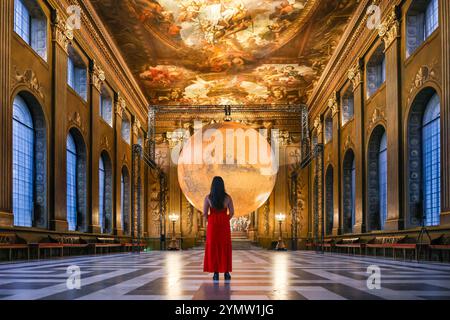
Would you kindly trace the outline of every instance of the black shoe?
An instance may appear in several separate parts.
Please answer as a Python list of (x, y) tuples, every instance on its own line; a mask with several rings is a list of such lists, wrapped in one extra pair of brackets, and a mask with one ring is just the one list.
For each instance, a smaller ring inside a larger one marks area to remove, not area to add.
[(219, 273), (215, 273), (214, 272), (213, 281), (218, 281), (219, 279)]
[(229, 272), (225, 273), (224, 277), (226, 281), (227, 281), (231, 280), (231, 276)]

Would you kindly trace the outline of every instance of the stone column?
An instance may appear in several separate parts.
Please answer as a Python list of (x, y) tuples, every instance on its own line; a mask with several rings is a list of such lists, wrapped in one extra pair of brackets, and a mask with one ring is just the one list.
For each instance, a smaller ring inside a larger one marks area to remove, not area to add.
[(334, 166), (333, 169), (333, 210), (334, 214), (333, 223), (333, 229), (332, 234), (337, 235), (341, 234), (342, 230), (340, 226), (340, 209), (341, 187), (340, 180), (341, 182), (341, 177), (340, 144), (340, 130), (341, 126), (339, 101), (336, 91), (331, 99), (330, 99), (328, 104), (332, 112), (333, 126), (333, 134), (332, 157)]
[(356, 168), (356, 173), (355, 218), (355, 224), (353, 227), (353, 233), (362, 233), (365, 229), (363, 215), (365, 211), (365, 152), (364, 147), (365, 143), (364, 124), (364, 88), (362, 80), (363, 78), (363, 61), (360, 59), (355, 66), (350, 69), (348, 75), (353, 84), (354, 106), (355, 136), (353, 142), (355, 147), (354, 151)]
[(441, 225), (446, 225), (450, 224), (450, 2), (447, 0), (440, 0), (439, 4), (441, 41), (442, 53), (442, 72), (441, 123), (442, 156), (441, 161), (441, 166), (442, 170), (441, 177), (441, 213)]
[(385, 43), (385, 49), (386, 69), (390, 71), (386, 73), (386, 120), (388, 124), (387, 129), (388, 183), (388, 192), (387, 196), (388, 206), (388, 215), (385, 227), (385, 230), (393, 231), (402, 229), (403, 225), (401, 193), (402, 189), (401, 184), (403, 177), (402, 152), (401, 137), (402, 133), (401, 126), (401, 100), (400, 79), (401, 75), (400, 70), (400, 48), (401, 44), (400, 37), (400, 24), (398, 18), (398, 8), (394, 5), (386, 19), (378, 28), (379, 35)]
[[(102, 84), (105, 80), (105, 72), (98, 66), (94, 60), (92, 60), (89, 67), (90, 77), (90, 105), (88, 113), (88, 116), (90, 120), (89, 130), (90, 134), (90, 144), (89, 148), (91, 157), (90, 165), (92, 169), (92, 173), (90, 179), (91, 183), (90, 184), (91, 188), (90, 197), (91, 197), (90, 206), (92, 208), (89, 212), (93, 213), (92, 214), (90, 223), (92, 232), (97, 233), (101, 232), (98, 219), (99, 215), (98, 210), (99, 193), (98, 182), (99, 176), (98, 171), (99, 173), (100, 145), (100, 138), (98, 135), (94, 134), (97, 122), (98, 123), (101, 88)], [(96, 210), (92, 210), (94, 208), (93, 203), (96, 203)]]
[(12, 109), (10, 93), (11, 40), (13, 20), (13, 0), (4, 0), (0, 2), (0, 70), (0, 178), (0, 227), (12, 227), (14, 223), (12, 203), (12, 175), (13, 171), (12, 160)]
[(52, 12), (53, 33), (52, 45), (53, 49), (53, 86), (52, 90), (53, 94), (52, 113), (52, 132), (50, 136), (51, 149), (50, 184), (50, 229), (60, 232), (67, 231), (68, 227), (67, 219), (66, 190), (66, 150), (67, 128), (67, 77), (68, 47), (69, 43), (73, 38), (73, 33), (66, 28), (65, 18), (57, 11)]

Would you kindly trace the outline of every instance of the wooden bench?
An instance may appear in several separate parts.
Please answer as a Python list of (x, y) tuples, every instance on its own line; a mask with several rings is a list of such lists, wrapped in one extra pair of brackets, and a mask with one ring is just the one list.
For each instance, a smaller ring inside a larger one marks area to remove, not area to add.
[(50, 238), (55, 241), (54, 242), (62, 245), (63, 247), (63, 256), (66, 255), (74, 255), (74, 251), (76, 255), (84, 253), (87, 253), (88, 247), (89, 246), (87, 242), (80, 237), (74, 236), (60, 236), (58, 237), (54, 237)]
[(413, 251), (414, 257), (417, 261), (418, 246), (415, 239), (407, 236), (385, 236), (381, 237), (376, 237), (368, 242), (366, 245), (366, 255), (378, 255), (379, 250), (383, 253), (383, 257), (386, 257), (390, 250), (392, 253), (392, 257), (396, 260), (396, 252), (400, 249), (403, 253), (403, 257), (406, 261), (408, 251)]
[(438, 253), (439, 259), (442, 263), (444, 260), (444, 254), (448, 255), (447, 256), (447, 262), (450, 258), (449, 256), (450, 250), (450, 236), (448, 235), (441, 235), (441, 236), (434, 240), (433, 239), (430, 245), (429, 244), (430, 257), (430, 259), (433, 252), (434, 252)]
[(365, 244), (361, 242), (361, 238), (344, 238), (337, 242), (334, 247), (338, 253), (342, 253), (342, 251), (346, 251), (343, 253), (352, 254), (354, 255), (358, 251), (361, 256), (363, 251)]
[(133, 251), (133, 248), (138, 248), (140, 252), (141, 251), (145, 248), (147, 247), (147, 243), (143, 242), (137, 243), (132, 244), (134, 243), (128, 241), (127, 242), (123, 242), (121, 243), (123, 251), (125, 252), (129, 252)]
[(12, 262), (14, 253), (16, 253), (25, 252), (28, 260), (30, 257), (30, 250), (28, 245), (26, 241), (18, 236), (17, 234), (13, 233), (0, 233), (0, 251), (4, 251), (7, 250), (8, 252), (8, 258), (10, 262), (11, 260)]
[(324, 251), (328, 252), (332, 252), (332, 251), (334, 248), (335, 244), (335, 240), (333, 239), (324, 239), (322, 243), (319, 245)]
[(33, 253), (34, 252), (37, 259), (40, 260), (41, 256), (41, 251), (44, 255), (44, 258), (46, 258), (48, 253), (48, 255), (52, 259), (54, 251), (55, 253), (56, 251), (59, 257), (63, 257), (64, 253), (64, 245), (61, 243), (59, 243), (54, 239), (49, 236), (48, 236), (35, 243), (30, 243), (29, 246)]
[(122, 247), (121, 243), (117, 242), (115, 238), (99, 237), (98, 237), (94, 243), (89, 243), (88, 245), (91, 250), (90, 251), (95, 255), (98, 253), (102, 254), (104, 253), (108, 254), (113, 252), (116, 251), (120, 251)]

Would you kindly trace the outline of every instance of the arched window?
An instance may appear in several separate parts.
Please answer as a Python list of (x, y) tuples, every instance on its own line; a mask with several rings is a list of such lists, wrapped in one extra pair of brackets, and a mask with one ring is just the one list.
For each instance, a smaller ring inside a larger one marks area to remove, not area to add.
[(350, 88), (344, 93), (344, 94), (342, 98), (342, 125), (344, 125), (353, 118), (354, 114), (354, 97), (353, 93)]
[(69, 231), (76, 231), (77, 229), (78, 200), (77, 197), (77, 161), (78, 157), (77, 152), (75, 141), (70, 133), (67, 138), (66, 152), (67, 154), (67, 203), (67, 219)]
[(99, 163), (99, 221), (100, 227), (102, 231), (103, 232), (105, 224), (104, 222), (105, 212), (104, 207), (105, 209), (105, 164), (103, 158), (104, 157), (101, 157)]
[(325, 143), (327, 143), (331, 141), (333, 136), (333, 120), (330, 114), (325, 119)]
[(355, 222), (355, 211), (356, 189), (356, 168), (355, 157), (353, 151), (349, 149), (345, 155), (343, 165), (343, 229), (344, 233), (352, 233)]
[(384, 51), (384, 44), (381, 44), (375, 51), (372, 55), (367, 64), (367, 70), (366, 74), (367, 82), (367, 98), (370, 98), (374, 93), (378, 91), (378, 90), (386, 80), (386, 63)]
[(77, 129), (72, 128), (67, 137), (66, 155), (67, 153), (66, 162), (67, 190), (66, 194), (67, 210), (67, 218), (69, 231), (79, 231), (83, 232), (87, 231), (87, 173), (86, 166), (87, 160), (86, 147), (81, 133)]
[(408, 179), (408, 186), (409, 224), (412, 226), (419, 226), (422, 222), (428, 226), (440, 225), (441, 193), (441, 160), (440, 113), (440, 98), (433, 88), (427, 87), (418, 93), (413, 102), (408, 120)]
[(87, 70), (85, 64), (80, 56), (72, 46), (69, 46), (68, 68), (67, 73), (67, 82), (70, 87), (85, 101), (87, 100)]
[(407, 57), (413, 54), (418, 47), (427, 39), (431, 36), (431, 34), (439, 27), (439, 7), (438, 0), (425, 0), (421, 1), (413, 1), (407, 15)]
[(124, 234), (127, 235), (129, 234), (130, 224), (130, 184), (128, 170), (124, 167), (122, 171), (121, 180), (121, 205), (122, 229)]
[(373, 131), (369, 140), (368, 151), (368, 160), (367, 183), (368, 188), (367, 193), (368, 197), (367, 204), (368, 202), (367, 227), (368, 231), (383, 230), (387, 216), (387, 138), (385, 128), (379, 124)]
[(100, 115), (104, 121), (110, 125), (112, 127), (113, 123), (112, 110), (112, 106), (113, 104), (111, 96), (107, 89), (103, 87), (101, 92), (100, 99)]
[(102, 233), (112, 233), (112, 200), (113, 202), (112, 193), (112, 170), (111, 161), (108, 155), (104, 152), (101, 156), (99, 162), (99, 222)]
[(45, 14), (44, 14), (36, 1), (24, 0), (14, 0), (14, 31), (40, 56), (45, 60), (47, 60), (47, 20)]
[(13, 108), (13, 200), (14, 226), (33, 227), (34, 198), (34, 166), (35, 142), (34, 140), (35, 134), (32, 116), (26, 102), (19, 95), (14, 99)]
[(326, 234), (331, 236), (333, 228), (334, 212), (334, 205), (333, 182), (333, 167), (330, 165), (328, 169), (327, 169), (325, 181), (326, 195), (325, 203), (326, 207)]
[(121, 131), (121, 135), (123, 140), (125, 141), (129, 144), (131, 144), (131, 124), (130, 120), (124, 111), (123, 115)]
[(379, 177), (380, 199), (380, 209), (381, 229), (385, 229), (384, 228), (387, 218), (387, 194), (388, 190), (387, 177), (387, 136), (385, 132), (381, 139), (381, 140), (378, 158), (379, 158)]
[(440, 221), (440, 215), (441, 201), (440, 196), (441, 192), (440, 175), (441, 168), (440, 163), (441, 152), (440, 149), (440, 102), (438, 94), (434, 94), (428, 103), (425, 110), (422, 125), (422, 147), (423, 169), (424, 210), (427, 226), (432, 226), (439, 225)]

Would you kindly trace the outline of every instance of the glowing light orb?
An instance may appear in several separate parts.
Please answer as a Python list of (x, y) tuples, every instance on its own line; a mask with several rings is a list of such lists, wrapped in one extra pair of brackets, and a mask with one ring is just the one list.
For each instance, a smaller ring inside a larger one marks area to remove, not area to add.
[(178, 160), (178, 178), (182, 191), (191, 204), (202, 212), (205, 197), (209, 194), (212, 180), (216, 176), (221, 176), (224, 180), (227, 193), (233, 198), (236, 216), (246, 215), (260, 208), (267, 200), (274, 189), (278, 168), (277, 152), (273, 151), (265, 136), (259, 132), (242, 124), (233, 122), (226, 122), (203, 127), (191, 137), (183, 147)]

